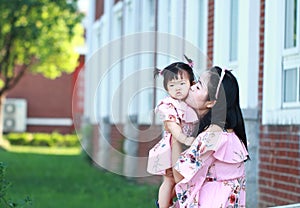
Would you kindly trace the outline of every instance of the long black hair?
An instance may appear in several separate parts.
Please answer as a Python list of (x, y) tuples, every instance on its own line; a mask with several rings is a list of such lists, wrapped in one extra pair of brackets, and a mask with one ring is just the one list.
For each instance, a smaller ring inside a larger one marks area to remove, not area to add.
[(216, 93), (222, 70), (219, 66), (214, 66), (208, 70), (209, 75), (209, 80), (207, 84), (208, 92), (208, 100), (216, 100), (216, 103), (208, 113), (200, 119), (199, 129), (198, 131), (199, 133), (206, 129), (211, 124), (215, 124), (219, 126), (224, 129), (233, 129), (235, 133), (243, 143), (248, 151), (247, 143), (247, 139), (245, 129), (244, 121), (242, 113), (240, 106), (239, 93), (239, 88), (238, 83), (234, 75), (229, 71), (225, 69), (225, 74), (222, 81), (220, 86), (218, 95), (216, 97)]

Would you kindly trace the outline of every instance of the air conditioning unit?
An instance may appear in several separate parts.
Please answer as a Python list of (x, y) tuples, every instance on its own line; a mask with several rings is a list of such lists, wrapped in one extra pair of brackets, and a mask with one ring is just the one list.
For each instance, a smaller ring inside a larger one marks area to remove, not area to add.
[(22, 132), (26, 131), (27, 108), (27, 103), (25, 99), (6, 99), (6, 100), (3, 106), (3, 132)]

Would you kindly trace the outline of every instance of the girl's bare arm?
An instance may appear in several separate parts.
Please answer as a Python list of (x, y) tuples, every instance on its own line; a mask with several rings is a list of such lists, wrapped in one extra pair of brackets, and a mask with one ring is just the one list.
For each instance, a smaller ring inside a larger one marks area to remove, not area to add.
[(193, 137), (189, 137), (185, 135), (182, 131), (181, 127), (175, 122), (171, 121), (165, 121), (164, 124), (165, 129), (172, 134), (173, 138), (180, 142), (181, 143), (186, 144), (184, 145), (190, 146), (193, 142), (195, 138)]

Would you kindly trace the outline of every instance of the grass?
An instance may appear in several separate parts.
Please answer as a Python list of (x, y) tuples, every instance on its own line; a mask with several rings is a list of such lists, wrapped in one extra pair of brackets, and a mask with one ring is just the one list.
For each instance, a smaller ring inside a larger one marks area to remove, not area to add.
[(14, 201), (25, 198), (27, 195), (33, 200), (32, 207), (37, 208), (114, 208), (118, 207), (123, 208), (146, 208), (153, 207), (157, 192), (157, 185), (143, 185), (128, 181), (124, 177), (108, 172), (102, 171), (91, 165), (83, 154), (81, 154), (75, 149), (62, 149), (23, 147), (13, 147), (8, 151), (0, 150), (0, 162), (4, 162), (7, 166), (7, 173), (6, 177), (12, 184), (8, 191), (7, 195)]
[(38, 154), (57, 155), (76, 155), (81, 153), (81, 148), (79, 147), (62, 147), (58, 148), (54, 147), (40, 147), (22, 146), (10, 146), (12, 147), (8, 148), (10, 152), (21, 153), (34, 153)]

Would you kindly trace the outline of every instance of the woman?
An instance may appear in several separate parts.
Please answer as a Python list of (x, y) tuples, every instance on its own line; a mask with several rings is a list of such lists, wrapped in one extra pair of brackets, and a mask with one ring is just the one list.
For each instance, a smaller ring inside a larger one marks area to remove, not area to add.
[(174, 169), (174, 176), (177, 183), (175, 188), (179, 206), (186, 208), (194, 207), (209, 208), (242, 207), (246, 207), (245, 192), (245, 169), (244, 162), (249, 158), (247, 150), (247, 142), (243, 118), (240, 107), (239, 100), (239, 90), (237, 80), (230, 71), (222, 69), (218, 67), (212, 67), (201, 76), (198, 83), (192, 86), (185, 102), (196, 110), (200, 121), (199, 128), (199, 135), (188, 149), (182, 153), (178, 160)]

